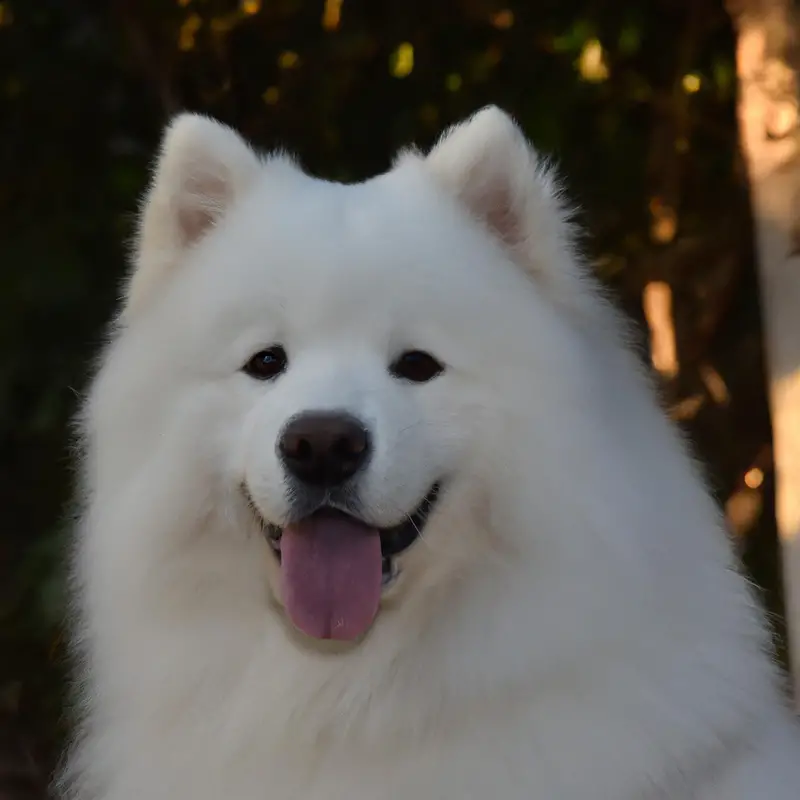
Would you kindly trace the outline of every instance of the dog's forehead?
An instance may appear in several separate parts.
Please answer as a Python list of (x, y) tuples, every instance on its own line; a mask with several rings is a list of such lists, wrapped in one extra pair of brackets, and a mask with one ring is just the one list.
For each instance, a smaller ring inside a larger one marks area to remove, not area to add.
[(205, 275), (202, 281), (190, 279), (186, 269), (175, 300), (192, 312), (192, 328), (206, 338), (281, 340), (295, 347), (336, 341), (365, 344), (382, 351), (409, 346), (430, 348), (444, 352), (470, 341), (470, 347), (485, 346), (504, 325), (514, 307), (529, 317), (527, 282), (513, 265), (504, 263), (500, 248), (433, 187), (391, 173), (363, 184), (346, 186), (326, 183), (302, 176), (296, 185), (266, 186), (238, 208), (208, 240), (197, 265)]
[[(275, 258), (271, 260), (275, 270), (285, 275), (317, 273), (320, 278), (367, 280), (372, 276), (386, 277), (385, 272), (394, 272), (398, 278), (407, 275), (413, 279), (416, 265), (422, 270), (431, 261), (441, 262), (459, 231), (453, 226), (447, 205), (424, 187), (416, 187), (416, 193), (394, 174), (390, 173), (359, 184), (333, 184), (306, 177), (301, 184), (287, 188), (282, 196), (262, 205), (256, 197), (242, 220)], [(297, 263), (281, 263), (281, 256)]]
[(291, 187), (282, 199), (269, 194), (263, 199), (257, 197), (237, 215), (229, 234), (216, 239), (228, 264), (230, 282), (248, 285), (250, 302), (256, 305), (266, 303), (294, 316), (299, 313), (311, 317), (327, 312), (346, 313), (355, 309), (382, 308), (387, 313), (450, 293), (466, 268), (460, 233), (446, 212), (440, 214), (434, 197), (413, 203), (401, 186), (385, 177), (357, 185), (320, 184), (310, 193), (305, 186)]

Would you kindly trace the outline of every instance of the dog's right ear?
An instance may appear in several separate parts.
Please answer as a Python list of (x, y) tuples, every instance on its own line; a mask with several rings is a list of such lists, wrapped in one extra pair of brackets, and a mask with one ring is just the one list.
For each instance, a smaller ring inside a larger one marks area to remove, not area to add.
[(134, 266), (129, 282), (124, 317), (130, 317), (145, 303), (167, 272), (178, 267), (187, 250), (197, 244), (225, 215), (236, 201), (249, 189), (259, 170), (261, 163), (258, 156), (238, 134), (228, 127), (207, 117), (184, 112), (174, 119), (165, 132), (151, 185), (143, 203), (135, 245)]

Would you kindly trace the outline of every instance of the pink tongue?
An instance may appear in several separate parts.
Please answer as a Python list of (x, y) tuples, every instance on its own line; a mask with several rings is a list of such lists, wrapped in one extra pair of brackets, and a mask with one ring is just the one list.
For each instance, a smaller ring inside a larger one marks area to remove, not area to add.
[(281, 536), (281, 564), (284, 604), (289, 617), (295, 626), (309, 636), (322, 639), (353, 640), (367, 630), (375, 618), (380, 600), (382, 580), (382, 559), (378, 531), (344, 517), (320, 516), (286, 527)]

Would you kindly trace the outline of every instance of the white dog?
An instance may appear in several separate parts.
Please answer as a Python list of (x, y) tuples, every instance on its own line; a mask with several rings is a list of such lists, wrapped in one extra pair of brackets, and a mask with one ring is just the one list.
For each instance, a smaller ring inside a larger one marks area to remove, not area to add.
[(60, 785), (65, 797), (88, 800), (799, 800), (800, 740), (770, 656), (767, 626), (734, 562), (718, 512), (627, 346), (624, 327), (581, 265), (554, 182), (509, 116), (490, 107), (448, 133), (429, 155), (405, 152), (388, 173), (357, 185), (339, 185), (308, 177), (285, 156), (259, 157), (232, 130), (203, 117), (183, 114), (170, 126), (144, 209), (127, 297), (84, 412), (86, 506), (75, 559), (83, 721)]

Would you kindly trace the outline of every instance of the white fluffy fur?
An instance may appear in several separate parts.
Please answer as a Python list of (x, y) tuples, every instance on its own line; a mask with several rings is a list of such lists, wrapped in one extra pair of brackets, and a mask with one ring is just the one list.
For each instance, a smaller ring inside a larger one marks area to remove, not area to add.
[[(86, 507), (75, 560), (85, 720), (64, 772), (63, 792), (76, 800), (675, 800), (796, 800), (800, 795), (800, 740), (780, 693), (764, 621), (733, 561), (720, 516), (624, 341), (624, 327), (582, 269), (550, 176), (508, 116), (490, 107), (447, 134), (427, 158), (406, 153), (389, 173), (355, 186), (332, 185), (304, 175), (285, 158), (260, 159), (235, 133), (208, 119), (184, 114), (170, 127), (144, 213), (129, 299), (102, 364), (84, 413)], [(264, 517), (279, 523), (287, 509), (274, 437), (289, 415), (318, 407), (347, 409), (369, 421), (378, 449), (365, 477), (366, 514), (387, 525), (415, 506), (433, 480), (447, 475), (448, 487), (421, 539), (400, 560), (402, 572), (366, 641), (354, 646), (313, 644), (292, 631), (282, 615), (276, 563), (239, 489), (246, 480)], [(426, 385), (403, 385), (386, 372), (391, 358), (407, 347), (429, 350), (446, 364), (446, 372)], [(239, 370), (252, 353), (276, 341), (286, 345), (290, 369), (274, 383), (256, 383)]]

